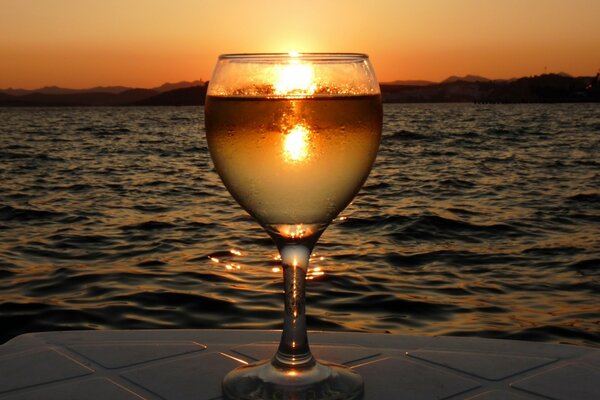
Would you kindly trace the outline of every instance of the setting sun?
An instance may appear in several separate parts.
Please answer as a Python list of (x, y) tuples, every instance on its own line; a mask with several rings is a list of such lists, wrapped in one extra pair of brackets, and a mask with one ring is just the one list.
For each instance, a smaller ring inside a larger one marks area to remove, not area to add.
[(277, 75), (274, 85), (275, 95), (304, 96), (313, 94), (316, 89), (316, 85), (314, 81), (314, 72), (312, 66), (308, 64), (303, 64), (298, 60), (293, 59), (290, 64), (283, 65), (275, 72)]

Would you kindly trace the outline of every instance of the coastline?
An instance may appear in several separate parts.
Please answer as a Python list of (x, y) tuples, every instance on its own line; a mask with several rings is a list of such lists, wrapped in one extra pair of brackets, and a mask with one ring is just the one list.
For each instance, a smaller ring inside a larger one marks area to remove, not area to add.
[[(581, 103), (600, 102), (600, 89), (599, 76), (591, 77), (571, 77), (558, 74), (547, 74), (531, 77), (526, 77), (507, 81), (503, 80), (481, 80), (477, 81), (461, 80), (446, 81), (439, 83), (409, 84), (399, 83), (380, 83), (383, 103), (470, 103), (493, 104), (536, 103)], [(174, 89), (161, 92), (153, 89), (125, 88), (121, 91), (80, 91), (70, 92), (66, 89), (62, 92), (56, 87), (56, 93), (33, 91), (24, 94), (16, 94), (16, 89), (7, 94), (8, 90), (0, 91), (0, 107), (78, 107), (111, 106), (200, 106), (204, 104), (208, 82), (204, 84)]]

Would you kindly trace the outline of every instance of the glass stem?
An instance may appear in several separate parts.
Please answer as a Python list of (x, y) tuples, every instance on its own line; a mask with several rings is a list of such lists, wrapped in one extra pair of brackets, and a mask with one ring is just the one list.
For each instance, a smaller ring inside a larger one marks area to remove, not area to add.
[(311, 249), (299, 244), (289, 244), (280, 247), (284, 282), (285, 298), (284, 326), (278, 350), (272, 362), (276, 366), (282, 368), (303, 368), (312, 366), (315, 362), (309, 347), (306, 328), (305, 299), (305, 283)]

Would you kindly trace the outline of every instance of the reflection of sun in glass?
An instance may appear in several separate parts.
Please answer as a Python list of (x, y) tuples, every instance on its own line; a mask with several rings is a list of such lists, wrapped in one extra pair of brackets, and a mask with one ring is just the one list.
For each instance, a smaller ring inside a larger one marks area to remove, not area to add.
[(285, 159), (290, 162), (299, 162), (305, 160), (309, 154), (309, 143), (310, 133), (309, 129), (301, 125), (297, 125), (284, 135), (283, 148)]
[[(281, 235), (287, 238), (296, 239), (302, 238), (310, 236), (314, 232), (311, 228), (302, 224), (291, 225), (285, 224), (275, 225), (277, 232)], [(281, 260), (281, 258), (276, 258), (277, 261)]]
[(276, 95), (307, 95), (314, 94), (316, 87), (314, 80), (314, 74), (313, 67), (308, 64), (303, 64), (293, 58), (290, 63), (282, 66), (276, 72), (274, 83), (274, 90)]

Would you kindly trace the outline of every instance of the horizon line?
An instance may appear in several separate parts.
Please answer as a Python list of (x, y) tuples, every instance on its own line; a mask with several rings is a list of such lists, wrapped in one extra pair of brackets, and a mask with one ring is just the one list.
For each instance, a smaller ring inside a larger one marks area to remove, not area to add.
[[(84, 90), (104, 88), (115, 88), (138, 89), (143, 89), (150, 90), (159, 88), (166, 85), (174, 85), (178, 84), (199, 82), (206, 85), (209, 81), (201, 78), (190, 80), (166, 81), (161, 84), (149, 87), (135, 86), (130, 86), (123, 84), (115, 84), (101, 85), (82, 87), (69, 87), (52, 84), (34, 88), (16, 87), (11, 86), (5, 87), (0, 87), (0, 91), (21, 91), (33, 91), (47, 89)], [(576, 76), (562, 71), (560, 72), (545, 72), (535, 75), (525, 75), (517, 77), (503, 78), (489, 78), (485, 76), (476, 74), (456, 75), (450, 75), (445, 79), (438, 81), (426, 79), (409, 79), (379, 80), (378, 84), (392, 84), (398, 82), (425, 82), (435, 84), (442, 83), (452, 78), (473, 78), (478, 78), (490, 81), (509, 81), (523, 78), (540, 76), (545, 75), (560, 75), (573, 78), (587, 78), (594, 77), (594, 74), (588, 75), (582, 75)], [(600, 69), (595, 73), (600, 75)]]

